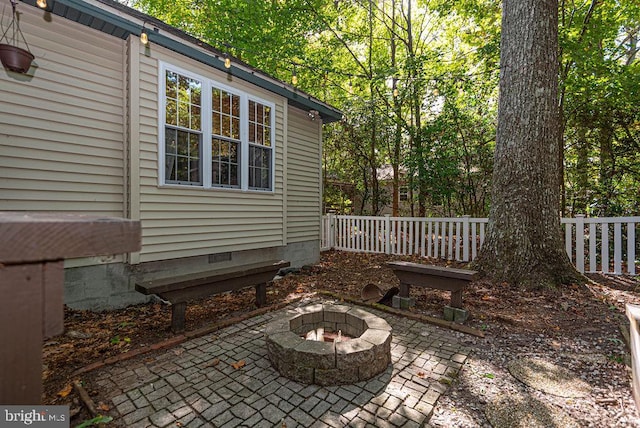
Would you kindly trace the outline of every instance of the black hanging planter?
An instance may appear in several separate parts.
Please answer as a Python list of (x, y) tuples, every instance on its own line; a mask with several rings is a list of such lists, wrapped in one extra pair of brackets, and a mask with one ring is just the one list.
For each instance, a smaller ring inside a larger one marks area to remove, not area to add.
[[(19, 16), (16, 10), (17, 0), (10, 0), (12, 7), (12, 18), (10, 24), (0, 38), (0, 61), (5, 68), (14, 72), (24, 74), (30, 69), (31, 64), (35, 57), (30, 51), (28, 45), (19, 25)], [(18, 47), (18, 35), (21, 37), (26, 49)], [(6, 36), (10, 29), (13, 37)]]
[(0, 44), (0, 61), (5, 68), (11, 71), (19, 73), (25, 73), (31, 68), (31, 64), (35, 57), (31, 52), (13, 45), (5, 44)]

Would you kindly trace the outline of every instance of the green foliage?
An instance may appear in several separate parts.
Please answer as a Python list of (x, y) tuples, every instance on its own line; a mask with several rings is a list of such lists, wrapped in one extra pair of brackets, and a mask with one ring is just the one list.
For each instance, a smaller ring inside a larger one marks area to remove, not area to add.
[(636, 191), (640, 185), (640, 137), (640, 113), (637, 108), (640, 101), (640, 65), (637, 59), (637, 39), (640, 26), (640, 5), (634, 0), (593, 2), (583, 1), (564, 5), (561, 15), (560, 39), (563, 50), (562, 67), (563, 112), (565, 119), (564, 147), (565, 151), (567, 209), (572, 213), (606, 216), (637, 214), (640, 209), (640, 194)]
[(75, 428), (84, 428), (92, 426), (101, 424), (105, 424), (110, 422), (114, 419), (110, 416), (107, 416), (99, 415), (89, 420), (85, 420)]

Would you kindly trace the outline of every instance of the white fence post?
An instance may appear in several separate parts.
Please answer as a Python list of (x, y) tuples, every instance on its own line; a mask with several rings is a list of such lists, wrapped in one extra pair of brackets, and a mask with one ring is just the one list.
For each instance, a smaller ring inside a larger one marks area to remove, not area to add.
[(589, 272), (597, 272), (597, 224), (592, 221), (589, 225)]
[(636, 224), (633, 222), (628, 222), (627, 225), (627, 270), (629, 275), (636, 275), (635, 262), (635, 242)]
[(391, 228), (390, 215), (386, 213), (385, 218), (384, 228), (385, 236), (385, 254), (390, 254), (391, 252)]
[(575, 214), (575, 226), (576, 230), (575, 235), (575, 246), (576, 252), (575, 256), (576, 264), (575, 263), (576, 268), (579, 272), (584, 273), (584, 215), (580, 214)]
[(328, 216), (328, 226), (326, 231), (324, 232), (328, 234), (327, 238), (328, 246), (330, 249), (334, 248), (336, 239), (335, 217), (333, 213), (329, 213)]
[(622, 240), (621, 223), (617, 221), (614, 225), (614, 274), (622, 274)]
[(466, 214), (463, 218), (463, 239), (462, 237), (463, 245), (463, 256), (462, 261), (467, 262), (469, 261), (469, 249), (470, 243), (469, 239), (470, 233), (470, 216)]
[(601, 271), (604, 273), (609, 273), (609, 227), (608, 223), (604, 222), (601, 225)]
[(574, 220), (566, 218), (568, 219), (564, 219), (565, 227), (565, 249), (570, 261), (573, 263), (574, 258), (573, 260), (572, 248), (573, 250), (572, 241), (572, 227), (573, 221)]

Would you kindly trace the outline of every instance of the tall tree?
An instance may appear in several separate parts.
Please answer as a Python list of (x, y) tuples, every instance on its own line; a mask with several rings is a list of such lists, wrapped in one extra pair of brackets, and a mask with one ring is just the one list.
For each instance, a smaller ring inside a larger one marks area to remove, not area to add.
[(559, 156), (560, 118), (558, 103), (558, 0), (503, 0), (498, 118), (492, 189), (492, 201), (489, 218), (488, 234), (475, 266), (496, 282), (503, 282), (527, 288), (553, 288), (557, 285), (578, 279), (579, 275), (571, 264), (564, 250), (561, 236), (559, 206), (560, 201), (558, 160)]

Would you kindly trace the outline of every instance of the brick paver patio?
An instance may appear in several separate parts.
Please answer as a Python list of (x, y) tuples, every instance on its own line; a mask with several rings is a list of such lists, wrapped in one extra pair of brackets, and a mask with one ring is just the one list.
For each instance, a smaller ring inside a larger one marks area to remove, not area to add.
[[(427, 426), (435, 404), (467, 359), (470, 350), (458, 341), (460, 333), (375, 310), (368, 311), (384, 318), (393, 327), (392, 363), (385, 372), (369, 380), (348, 385), (323, 387), (295, 382), (281, 376), (270, 365), (265, 347), (264, 328), (267, 323), (283, 315), (286, 309), (257, 316), (209, 335), (187, 341), (173, 348), (107, 366), (92, 373), (104, 399), (110, 400), (115, 424), (128, 427), (330, 427), (359, 426), (392, 427), (412, 427)], [(247, 364), (237, 369), (230, 365), (242, 360)], [(320, 302), (316, 301), (295, 304), (304, 305)]]

